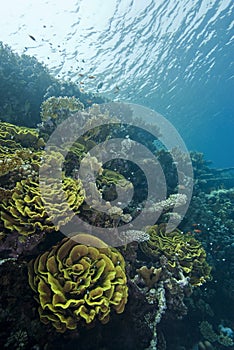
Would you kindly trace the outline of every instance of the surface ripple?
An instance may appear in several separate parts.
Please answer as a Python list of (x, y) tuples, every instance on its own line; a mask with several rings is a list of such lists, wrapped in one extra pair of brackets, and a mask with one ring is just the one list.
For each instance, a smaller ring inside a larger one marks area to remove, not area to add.
[[(167, 117), (178, 129), (188, 146), (206, 152), (211, 159), (222, 165), (230, 165), (230, 156), (225, 160), (216, 141), (218, 137), (222, 139), (222, 149), (229, 150), (234, 148), (233, 137), (223, 137), (234, 131), (233, 118), (233, 14), (234, 2), (226, 0), (187, 0), (183, 1), (175, 0), (118, 1), (88, 0), (70, 1), (69, 6), (62, 1), (41, 1), (36, 7), (33, 3), (16, 8), (10, 22), (4, 17), (2, 40), (12, 46), (16, 51), (34, 55), (41, 61), (46, 63), (55, 76), (73, 81), (86, 91), (96, 92), (112, 99), (139, 103), (151, 108)], [(28, 33), (34, 35), (38, 41), (32, 43), (28, 37)], [(21, 17), (17, 16), (17, 11), (21, 11)]]

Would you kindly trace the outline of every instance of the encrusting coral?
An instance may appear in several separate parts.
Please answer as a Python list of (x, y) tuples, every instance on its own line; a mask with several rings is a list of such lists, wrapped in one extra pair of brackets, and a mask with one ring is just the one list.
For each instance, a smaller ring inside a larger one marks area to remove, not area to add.
[(206, 253), (200, 242), (198, 241), (189, 233), (185, 234), (178, 230), (175, 230), (171, 232), (166, 232), (166, 225), (161, 224), (159, 225), (155, 225), (147, 228), (146, 232), (150, 235), (150, 239), (148, 241), (140, 243), (140, 247), (143, 252), (153, 260), (158, 260), (162, 254), (167, 258), (169, 266), (171, 270), (176, 269), (179, 265), (184, 273), (185, 277), (189, 277), (191, 285), (196, 286), (202, 285), (206, 281), (210, 279), (210, 274), (211, 268), (206, 261)]
[(148, 268), (147, 266), (143, 266), (135, 271), (141, 276), (144, 281), (145, 285), (150, 289), (158, 282), (162, 271), (162, 267), (158, 268), (151, 266), (151, 268)]
[(40, 305), (39, 310), (40, 318), (43, 323), (47, 324), (51, 322), (58, 332), (65, 332), (67, 329), (72, 330), (76, 329), (79, 324), (88, 325), (92, 325), (96, 319), (105, 325), (109, 320), (112, 308), (118, 313), (123, 313), (128, 295), (127, 279), (125, 273), (125, 263), (121, 254), (114, 248), (109, 247), (101, 240), (93, 236), (81, 233), (71, 238), (65, 238), (50, 250), (40, 255), (33, 261), (29, 262), (29, 284), (36, 294), (36, 299)]

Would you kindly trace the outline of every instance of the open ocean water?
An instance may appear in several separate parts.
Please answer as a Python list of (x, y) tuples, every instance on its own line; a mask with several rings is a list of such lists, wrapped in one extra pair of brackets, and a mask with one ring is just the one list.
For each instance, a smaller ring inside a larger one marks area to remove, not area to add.
[[(131, 1), (71, 0), (68, 5), (61, 1), (50, 0), (36, 3), (29, 1), (14, 1), (14, 5), (10, 2), (2, 7), (1, 40), (9, 45), (17, 52), (33, 55), (46, 64), (57, 77), (63, 77), (79, 83), (84, 81), (83, 90), (97, 92), (112, 99), (142, 104), (160, 113), (173, 123), (181, 135), (189, 149), (204, 152), (207, 159), (212, 161), (215, 166), (222, 167), (233, 166), (234, 101), (233, 96), (233, 1), (224, 0), (176, 1), (166, 0), (152, 1)], [(81, 72), (85, 76), (92, 74), (96, 76), (96, 80), (81, 77), (77, 74)], [(33, 35), (36, 39), (34, 43), (27, 34)]]
[[(0, 1), (1, 9), (0, 53), (0, 269), (0, 348), (22, 350), (215, 350), (234, 349), (234, 50), (234, 0), (47, 0), (36, 1), (28, 0)], [(117, 114), (119, 119), (113, 126), (108, 118)], [(69, 239), (71, 234), (80, 234), (76, 241)]]

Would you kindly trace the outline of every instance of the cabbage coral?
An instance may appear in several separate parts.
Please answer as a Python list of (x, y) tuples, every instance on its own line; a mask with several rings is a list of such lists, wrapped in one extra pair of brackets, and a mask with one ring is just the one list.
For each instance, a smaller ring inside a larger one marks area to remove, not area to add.
[[(53, 203), (52, 214), (56, 214), (56, 217), (50, 217), (46, 211), (41, 196), (39, 183), (30, 179), (22, 180), (17, 182), (16, 186), (12, 191), (12, 196), (9, 198), (4, 198), (1, 205), (1, 218), (5, 228), (12, 231), (17, 231), (19, 234), (27, 236), (38, 232), (38, 230), (48, 232), (57, 230), (68, 222), (71, 218), (70, 216), (75, 214), (84, 200), (85, 195), (80, 180), (75, 180), (65, 177), (61, 186), (65, 193), (66, 203), (64, 203), (59, 198), (60, 191), (52, 186), (47, 195), (49, 203)], [(69, 210), (69, 216), (66, 209), (71, 209), (75, 211), (74, 213)]]
[(84, 105), (77, 99), (74, 97), (55, 97), (53, 96), (44, 101), (41, 106), (41, 117), (42, 121), (45, 121), (49, 119), (54, 121), (56, 125), (60, 123), (66, 119), (72, 114), (76, 113), (77, 111), (82, 110), (84, 109)]
[[(72, 239), (66, 238), (50, 250), (38, 256), (35, 260), (29, 263), (29, 284), (36, 294), (36, 299), (40, 305), (39, 310), (40, 318), (43, 323), (47, 324), (51, 322), (58, 332), (65, 332), (67, 329), (72, 330), (77, 328), (78, 324), (88, 325), (93, 324), (96, 319), (104, 324), (109, 321), (110, 315), (112, 309), (119, 313), (123, 313), (128, 294), (127, 281), (125, 273), (125, 263), (123, 257), (116, 249), (108, 247), (104, 242), (92, 236), (84, 234), (79, 234)], [(82, 244), (75, 242), (83, 238)]]
[(44, 140), (40, 137), (38, 133), (35, 129), (19, 126), (4, 122), (0, 122), (0, 153), (13, 153), (17, 150), (25, 148), (29, 148), (35, 150), (39, 150), (46, 145), (45, 144)]
[(200, 242), (198, 241), (189, 233), (185, 234), (178, 230), (170, 232), (165, 232), (165, 224), (150, 226), (146, 231), (150, 236), (149, 240), (140, 244), (140, 247), (143, 252), (153, 260), (158, 260), (163, 255), (167, 257), (169, 269), (174, 270), (179, 266), (182, 270), (185, 276), (189, 277), (191, 285), (196, 286), (202, 285), (206, 280), (210, 279), (210, 274), (211, 268), (206, 261), (206, 253)]

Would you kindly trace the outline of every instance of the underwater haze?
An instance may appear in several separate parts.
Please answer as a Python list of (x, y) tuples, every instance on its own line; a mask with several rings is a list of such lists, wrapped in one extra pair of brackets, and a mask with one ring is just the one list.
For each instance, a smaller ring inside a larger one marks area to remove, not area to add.
[(113, 100), (137, 103), (159, 112), (175, 126), (189, 149), (205, 153), (205, 158), (212, 161), (215, 167), (230, 167), (234, 165), (233, 153), (234, 145), (234, 129), (233, 38), (234, 2), (226, 0), (187, 0), (183, 1), (161, 0), (134, 1), (130, 0), (91, 0), (49, 1), (11, 0), (1, 5), (1, 35), (0, 40), (9, 45), (16, 52), (34, 56), (41, 62), (45, 63), (56, 77), (70, 80), (78, 84), (84, 91), (97, 93)]

